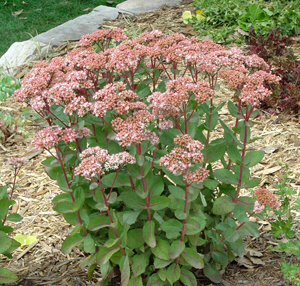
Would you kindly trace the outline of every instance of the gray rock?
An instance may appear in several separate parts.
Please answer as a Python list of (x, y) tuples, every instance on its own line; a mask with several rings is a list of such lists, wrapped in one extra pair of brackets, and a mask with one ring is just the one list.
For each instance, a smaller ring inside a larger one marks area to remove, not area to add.
[(182, 0), (151, 0), (147, 1), (139, 0), (128, 0), (124, 2), (117, 5), (117, 8), (121, 10), (119, 11), (125, 12), (129, 12), (135, 14), (150, 12), (157, 10), (161, 6), (166, 4), (171, 6), (179, 4)]
[(98, 29), (100, 25), (104, 23), (106, 19), (116, 19), (118, 16), (118, 9), (101, 5), (93, 9), (93, 11), (87, 14), (78, 17), (65, 23), (58, 26), (46, 32), (42, 33), (35, 37), (35, 39), (39, 39), (40, 41), (51, 45), (52, 46), (58, 46), (65, 43), (69, 41), (75, 41), (79, 40), (82, 36), (93, 32)]
[(23, 42), (17, 42), (13, 43), (9, 49), (0, 59), (0, 67), (5, 72), (13, 76), (17, 74), (20, 70), (21, 66), (25, 64), (36, 60), (43, 59), (47, 53), (51, 51), (50, 47), (44, 43), (40, 42), (35, 42), (31, 40), (28, 40)]

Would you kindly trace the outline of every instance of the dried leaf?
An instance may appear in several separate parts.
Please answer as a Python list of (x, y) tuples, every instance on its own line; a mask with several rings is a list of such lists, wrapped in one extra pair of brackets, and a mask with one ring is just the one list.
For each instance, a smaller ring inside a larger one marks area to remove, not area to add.
[(22, 10), (12, 12), (11, 14), (14, 16), (16, 16), (22, 13), (24, 9), (20, 9)]
[(278, 150), (281, 146), (279, 145), (269, 145), (271, 146), (267, 146), (265, 147), (260, 149), (260, 150), (265, 152), (266, 154), (270, 154)]

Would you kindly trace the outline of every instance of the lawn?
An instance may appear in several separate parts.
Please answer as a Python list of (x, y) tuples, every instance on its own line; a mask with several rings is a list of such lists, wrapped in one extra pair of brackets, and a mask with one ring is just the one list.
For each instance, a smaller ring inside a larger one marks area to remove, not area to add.
[(102, 0), (41, 0), (3, 0), (0, 9), (0, 33), (1, 37), (0, 50), (0, 57), (7, 51), (11, 44), (18, 41), (24, 41), (30, 39), (31, 37), (46, 31), (78, 16), (91, 12), (92, 9), (100, 5), (104, 5), (114, 7), (118, 4), (125, 1), (123, 0), (114, 0), (110, 1)]

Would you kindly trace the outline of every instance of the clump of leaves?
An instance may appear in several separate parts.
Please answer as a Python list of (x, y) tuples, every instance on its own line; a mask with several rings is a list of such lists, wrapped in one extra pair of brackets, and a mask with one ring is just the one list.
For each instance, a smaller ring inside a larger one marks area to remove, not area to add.
[(17, 79), (5, 73), (2, 73), (0, 69), (0, 101), (5, 101), (8, 96), (11, 96), (16, 89), (20, 88), (20, 81)]
[[(192, 24), (195, 30), (199, 32), (199, 37), (207, 36), (211, 37), (214, 41), (225, 43), (229, 43), (234, 42), (239, 43), (244, 42), (244, 38), (243, 34), (249, 32), (252, 26), (257, 33), (266, 36), (273, 27), (279, 27), (284, 35), (299, 34), (300, 14), (299, 6), (297, 1), (287, 1), (273, 0), (268, 2), (261, 0), (256, 1), (236, 0), (226, 1), (228, 0), (194, 0), (195, 8), (203, 10), (203, 17), (200, 21), (195, 17), (187, 21)], [(243, 31), (242, 33), (238, 33), (239, 29)]]
[(281, 77), (280, 84), (277, 86), (271, 85), (267, 86), (272, 90), (272, 96), (262, 101), (261, 109), (273, 109), (281, 112), (299, 114), (300, 108), (300, 61), (297, 60), (290, 46), (293, 42), (291, 38), (286, 35), (282, 35), (282, 31), (279, 29), (272, 29), (266, 37), (261, 34), (258, 35), (252, 27), (249, 35), (246, 39), (250, 52), (250, 54), (256, 54), (264, 59), (269, 65), (269, 71), (273, 74)]
[[(12, 113), (10, 109), (5, 109), (4, 107), (0, 108), (0, 137), (1, 143), (5, 143), (9, 137), (15, 133), (19, 133), (26, 137), (28, 136), (28, 131), (25, 130), (24, 125), (26, 121), (26, 117), (25, 114), (22, 114), (16, 118)], [(20, 88), (20, 81), (17, 79), (7, 74), (0, 71), (0, 101), (6, 101), (7, 97), (11, 96), (16, 89)]]
[[(300, 207), (300, 200), (298, 197), (292, 206), (290, 199), (292, 195), (296, 195), (298, 193), (288, 186), (289, 182), (288, 177), (288, 171), (285, 172), (284, 178), (276, 187), (278, 190), (277, 195), (279, 195), (282, 203), (281, 207), (277, 210), (274, 211), (276, 218), (270, 222), (272, 227), (271, 232), (274, 238), (278, 238), (283, 235), (289, 242), (279, 242), (278, 246), (272, 247), (271, 249), (283, 252), (284, 256), (290, 255), (294, 255), (296, 259), (300, 262), (300, 241), (298, 233), (296, 231), (298, 223), (294, 219), (292, 212), (294, 210), (299, 211)], [(300, 285), (300, 270), (299, 263), (293, 263), (286, 261), (281, 264), (281, 270), (286, 280), (294, 285)], [(286, 171), (288, 166), (286, 165)]]
[[(0, 254), (2, 254), (8, 258), (12, 259), (12, 252), (21, 245), (19, 243), (8, 235), (13, 232), (13, 228), (5, 225), (6, 221), (10, 221), (15, 222), (22, 220), (22, 218), (19, 214), (15, 213), (10, 213), (10, 207), (16, 203), (12, 198), (14, 192), (16, 188), (16, 179), (23, 165), (27, 164), (27, 160), (23, 158), (10, 158), (6, 163), (13, 166), (13, 175), (14, 177), (12, 186), (4, 186), (0, 187)], [(13, 272), (7, 269), (0, 267), (0, 279), (1, 283), (8, 283), (15, 282), (19, 279)]]

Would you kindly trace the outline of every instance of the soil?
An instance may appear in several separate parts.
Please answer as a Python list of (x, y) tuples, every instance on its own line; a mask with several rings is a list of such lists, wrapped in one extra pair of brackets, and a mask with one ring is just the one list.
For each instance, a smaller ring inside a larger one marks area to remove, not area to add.
[[(16, 250), (12, 261), (0, 256), (0, 267), (5, 267), (15, 272), (20, 278), (19, 282), (11, 285), (22, 285), (26, 286), (43, 285), (58, 285), (62, 286), (71, 285), (91, 285), (99, 280), (100, 275), (96, 268), (93, 282), (88, 281), (86, 268), (80, 268), (79, 263), (86, 256), (81, 251), (77, 250), (66, 255), (61, 253), (60, 249), (63, 241), (68, 234), (70, 227), (60, 216), (53, 211), (51, 201), (60, 191), (56, 183), (48, 178), (41, 163), (48, 154), (42, 150), (36, 151), (30, 144), (31, 139), (12, 133), (10, 137), (5, 144), (0, 146), (0, 185), (11, 184), (13, 178), (11, 168), (5, 165), (5, 158), (17, 156), (30, 158), (29, 165), (21, 171), (18, 177), (18, 187), (13, 197), (17, 202), (13, 209), (24, 217), (20, 223), (13, 223), (14, 235), (18, 233), (37, 236), (35, 244)], [(289, 186), (296, 190), (298, 195), (300, 191), (298, 176), (300, 171), (299, 146), (300, 131), (298, 118), (288, 117), (279, 117), (265, 113), (260, 117), (254, 120), (254, 135), (263, 137), (254, 147), (258, 149), (271, 147), (261, 163), (251, 173), (262, 177), (261, 185), (273, 189), (283, 178), (286, 170), (277, 163), (281, 162), (289, 166)], [(244, 242), (248, 252), (242, 260), (238, 260), (232, 263), (222, 271), (223, 279), (220, 284), (213, 283), (207, 280), (201, 271), (197, 272), (198, 286), (211, 285), (235, 286), (252, 285), (258, 286), (269, 285), (289, 285), (283, 278), (280, 268), (281, 262), (285, 260), (294, 261), (294, 256), (285, 257), (283, 253), (270, 251), (268, 247), (276, 245), (284, 238), (274, 240), (268, 233), (270, 226), (268, 221), (257, 220), (260, 227), (261, 234), (260, 238), (246, 237)], [(181, 4), (173, 7), (163, 6), (158, 11), (141, 14), (137, 16), (120, 15), (118, 19), (107, 22), (99, 28), (112, 28), (119, 27), (124, 29), (130, 34), (157, 29), (169, 34), (176, 32), (182, 33), (188, 37), (197, 35), (193, 28), (183, 23), (181, 17), (183, 11), (190, 10), (193, 14), (194, 10), (190, 0), (184, 0)], [(3, 106), (18, 116), (25, 106), (9, 99)], [(40, 127), (38, 122), (32, 121), (26, 127), (32, 138)], [(71, 43), (57, 48), (56, 53), (62, 55), (75, 47), (77, 43)], [(225, 88), (220, 90), (218, 94), (220, 101), (227, 100), (231, 97), (231, 92)], [(224, 109), (221, 112), (225, 122), (228, 117), (228, 110)], [(30, 70), (31, 66), (26, 66), (19, 77), (23, 76)], [(299, 222), (299, 214), (295, 212), (295, 220)], [(114, 285), (120, 285), (119, 281), (115, 280)], [(296, 200), (296, 196), (290, 199)]]

